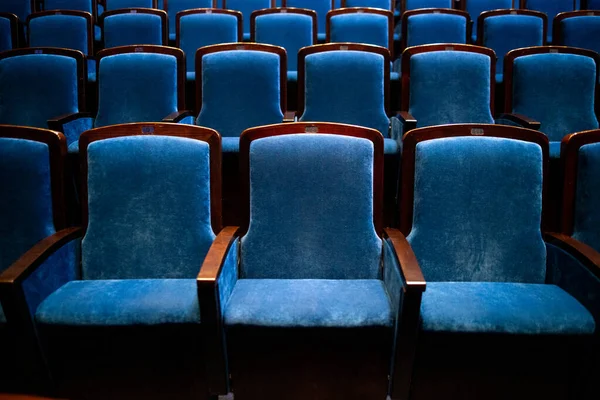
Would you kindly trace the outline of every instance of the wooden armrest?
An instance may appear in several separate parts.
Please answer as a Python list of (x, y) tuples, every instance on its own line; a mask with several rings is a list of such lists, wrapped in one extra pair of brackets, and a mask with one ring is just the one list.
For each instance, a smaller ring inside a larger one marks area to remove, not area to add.
[(384, 233), (385, 237), (389, 238), (393, 248), (398, 258), (401, 272), (405, 281), (403, 288), (404, 292), (423, 292), (426, 288), (426, 284), (425, 280), (414, 253), (410, 245), (404, 236), (399, 230), (391, 228), (385, 228)]
[(35, 245), (4, 271), (0, 276), (0, 284), (9, 284), (20, 283), (33, 273), (47, 258), (64, 245), (72, 240), (83, 236), (83, 229), (79, 227), (72, 227), (61, 230), (42, 240)]
[(543, 237), (545, 241), (565, 251), (577, 259), (583, 265), (595, 276), (600, 279), (600, 253), (599, 253), (591, 247), (569, 236), (560, 233), (548, 232), (544, 232)]
[(235, 226), (228, 226), (221, 230), (211, 246), (207, 254), (197, 277), (198, 285), (201, 282), (209, 282), (214, 283), (218, 278), (230, 247), (236, 238), (239, 227)]
[(49, 129), (61, 132), (63, 131), (63, 125), (78, 119), (85, 118), (93, 118), (93, 114), (86, 112), (80, 112), (76, 113), (65, 114), (51, 119), (47, 121)]
[(518, 124), (525, 128), (536, 130), (540, 130), (541, 123), (533, 119), (521, 114), (515, 113), (508, 113), (502, 114), (497, 119), (505, 119)]
[(294, 111), (286, 111), (282, 122), (284, 123), (291, 122), (295, 122), (296, 112)]
[(194, 115), (192, 111), (186, 110), (180, 110), (182, 111), (178, 111), (171, 113), (162, 120), (162, 122), (178, 123), (179, 122), (185, 118), (190, 117), (194, 117)]
[(403, 123), (404, 127), (404, 132), (402, 133), (405, 133), (413, 129), (416, 129), (417, 121), (409, 112), (405, 111), (401, 111), (396, 114), (396, 117)]

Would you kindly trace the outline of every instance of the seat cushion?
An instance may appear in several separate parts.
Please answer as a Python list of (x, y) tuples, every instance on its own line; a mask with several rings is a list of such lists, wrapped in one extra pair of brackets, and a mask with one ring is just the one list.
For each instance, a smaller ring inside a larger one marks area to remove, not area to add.
[(40, 305), (36, 313), (37, 323), (76, 326), (119, 326), (200, 323), (200, 317), (196, 283), (195, 279), (148, 279), (146, 280), (99, 280), (73, 281), (66, 284), (49, 296)]
[(226, 326), (239, 325), (282, 328), (295, 327), (308, 327), (349, 328), (382, 326), (387, 327), (392, 326), (393, 316), (389, 300), (382, 281), (376, 279), (366, 280), (265, 279), (241, 279), (237, 283), (225, 309), (224, 318)]
[(560, 158), (561, 146), (561, 142), (559, 141), (550, 141), (549, 146), (549, 155), (551, 159), (558, 159)]
[(548, 284), (498, 283), (495, 282), (428, 282), (426, 291), (423, 296), (421, 307), (422, 329), (426, 331), (445, 332), (523, 334), (592, 334), (595, 329), (595, 322), (589, 311), (570, 295), (557, 286)]
[(287, 74), (287, 78), (288, 82), (297, 82), (297, 76), (298, 72), (296, 71), (288, 71)]
[(239, 145), (240, 139), (237, 137), (222, 137), (222, 152), (227, 153), (235, 153), (239, 152)]

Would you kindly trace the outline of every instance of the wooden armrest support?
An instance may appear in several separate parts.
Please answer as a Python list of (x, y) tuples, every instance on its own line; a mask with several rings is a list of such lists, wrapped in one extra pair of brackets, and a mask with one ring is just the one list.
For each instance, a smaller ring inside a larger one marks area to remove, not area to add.
[(282, 122), (284, 123), (291, 122), (295, 122), (296, 112), (294, 111), (286, 111)]
[(405, 281), (403, 288), (404, 292), (423, 292), (426, 288), (426, 282), (418, 263), (415, 255), (410, 245), (404, 236), (399, 230), (391, 228), (385, 228), (384, 233), (385, 237), (389, 238), (393, 248), (398, 258), (401, 272)]
[(497, 119), (505, 119), (520, 125), (525, 128), (536, 130), (540, 129), (541, 124), (540, 122), (521, 114), (515, 113), (508, 113), (502, 114)]
[(213, 283), (217, 281), (228, 252), (231, 246), (236, 238), (239, 227), (235, 226), (227, 226), (217, 236), (210, 248), (207, 254), (197, 277), (198, 285), (202, 282), (209, 282)]
[(179, 122), (185, 118), (190, 117), (194, 117), (194, 115), (192, 111), (186, 110), (180, 110), (182, 111), (177, 111), (170, 114), (163, 119), (162, 122), (178, 123)]
[(47, 121), (49, 129), (57, 131), (62, 132), (63, 125), (78, 119), (85, 118), (93, 118), (93, 114), (86, 112), (80, 112), (76, 113), (65, 114), (51, 119)]
[(33, 273), (47, 258), (64, 245), (72, 240), (83, 236), (83, 229), (79, 227), (70, 227), (62, 230), (40, 241), (24, 254), (0, 275), (0, 284), (9, 284), (20, 283)]
[(544, 232), (543, 237), (545, 241), (565, 251), (574, 257), (580, 262), (595, 276), (600, 279), (600, 253), (599, 253), (591, 247), (569, 236), (563, 234), (551, 232)]
[(416, 129), (417, 121), (414, 116), (412, 116), (409, 112), (405, 111), (401, 111), (396, 114), (396, 117), (403, 123), (404, 127), (404, 133), (405, 133), (413, 129)]

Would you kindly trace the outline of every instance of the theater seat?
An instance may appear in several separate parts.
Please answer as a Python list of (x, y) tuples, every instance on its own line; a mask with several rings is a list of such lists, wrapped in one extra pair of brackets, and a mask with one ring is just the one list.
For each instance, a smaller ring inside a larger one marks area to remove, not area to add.
[(462, 8), (469, 14), (471, 23), (471, 33), (472, 31), (471, 41), (473, 44), (478, 43), (479, 27), (479, 16), (484, 12), (494, 10), (505, 10), (519, 7), (514, 5), (514, 0), (462, 0)]
[(19, 21), (15, 14), (0, 12), (0, 51), (4, 51), (14, 49), (19, 47), (19, 27), (18, 23)]
[[(132, 8), (158, 8), (157, 0), (104, 0), (104, 11), (111, 11), (119, 9)], [(99, 14), (102, 15), (102, 13)]]
[(469, 16), (466, 12), (458, 10), (444, 9), (419, 9), (406, 11), (402, 17), (402, 30), (401, 49), (403, 50), (409, 47), (429, 44), (444, 43), (449, 43), (466, 44), (469, 38), (470, 34)]
[(554, 20), (554, 31), (555, 41), (557, 45), (567, 46), (587, 49), (598, 52), (600, 51), (600, 46), (594, 38), (600, 34), (600, 10), (588, 10), (584, 11), (580, 11), (566, 12), (558, 14)]
[[(165, 10), (168, 15), (169, 37), (169, 42), (173, 44), (176, 40), (177, 26), (176, 22), (177, 14), (182, 11), (200, 8), (217, 8), (216, 0), (169, 0), (166, 4)], [(164, 7), (158, 7), (162, 9)]]
[(555, 17), (560, 13), (565, 12), (574, 11), (575, 3), (573, 0), (520, 0), (520, 8), (542, 12), (546, 14), (548, 19), (547, 43), (554, 44), (553, 37), (553, 22)]
[(317, 36), (318, 42), (323, 43), (326, 39), (326, 16), (329, 11), (339, 7), (340, 6), (333, 3), (338, 0), (282, 0), (282, 7), (304, 8), (314, 10), (317, 15)]
[(121, 9), (104, 12), (100, 18), (99, 23), (102, 28), (104, 49), (115, 47), (133, 45), (168, 45), (168, 20), (166, 12), (162, 10), (146, 9), (139, 8), (137, 9)]
[(249, 41), (251, 33), (250, 25), (251, 15), (253, 11), (270, 8), (273, 0), (223, 0), (223, 7), (221, 8), (234, 10), (242, 12), (243, 17), (243, 41)]

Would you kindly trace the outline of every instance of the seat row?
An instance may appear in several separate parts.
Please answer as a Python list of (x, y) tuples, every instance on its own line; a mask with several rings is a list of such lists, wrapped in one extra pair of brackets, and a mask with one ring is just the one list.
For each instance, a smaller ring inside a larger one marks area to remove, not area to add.
[(24, 379), (27, 390), (71, 398), (204, 398), (233, 391), (236, 399), (385, 399), (417, 399), (444, 396), (454, 399), (530, 399), (533, 392), (549, 399), (596, 398), (597, 382), (585, 379), (597, 369), (600, 280), (598, 214), (600, 155), (600, 131), (572, 134), (562, 141), (569, 200), (565, 202), (564, 234), (541, 231), (549, 156), (548, 138), (540, 132), (501, 125), (446, 125), (413, 130), (404, 137), (401, 229), (384, 228), (382, 216), (384, 147), (383, 135), (369, 128), (329, 123), (291, 123), (252, 128), (241, 134), (240, 156), (245, 219), (240, 227), (221, 227), (221, 136), (209, 128), (163, 123), (138, 123), (103, 127), (84, 132), (79, 140), (82, 175), (82, 227), (65, 228), (64, 211), (66, 138), (56, 131), (3, 125), (0, 129), (1, 230), (0, 331), (10, 348), (3, 347), (2, 378), (13, 384)]

